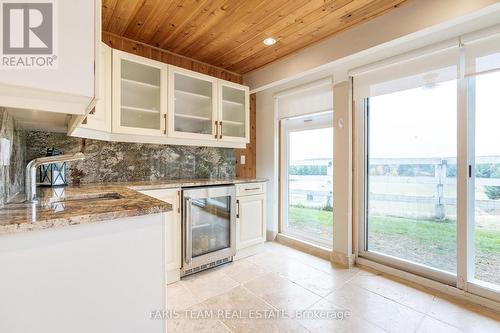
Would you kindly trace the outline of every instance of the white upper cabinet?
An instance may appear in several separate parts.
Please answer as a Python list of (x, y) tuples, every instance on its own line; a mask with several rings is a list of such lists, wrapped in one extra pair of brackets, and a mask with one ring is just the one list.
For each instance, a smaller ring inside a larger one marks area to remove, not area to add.
[(92, 109), (79, 127), (81, 128), (110, 133), (111, 131), (111, 78), (112, 56), (112, 50), (109, 46), (102, 42), (99, 49), (99, 59), (97, 73), (98, 86), (97, 93), (97, 102), (93, 110)]
[(113, 125), (112, 129), (113, 133), (148, 135), (151, 136), (161, 136), (166, 134), (166, 102), (166, 65), (162, 63), (123, 52), (115, 50), (113, 53)]
[[(50, 34), (39, 36), (34, 45), (32, 39), (23, 35), (29, 30), (18, 27), (20, 12), (29, 10), (29, 4), (20, 4), (26, 7), (9, 10), (5, 9), (4, 17), (9, 17), (11, 24), (16, 24), (17, 29), (4, 43), (11, 46), (15, 55), (8, 54), (6, 50), (2, 49), (2, 57), (6, 57), (12, 60), (8, 66), (0, 66), (0, 107), (27, 109), (77, 115), (83, 115), (93, 106), (94, 98), (94, 64), (96, 47), (101, 39), (100, 21), (101, 1), (74, 0), (72, 1), (54, 1), (50, 3), (53, 7), (45, 7), (37, 12)], [(43, 51), (34, 51), (44, 54), (32, 54), (33, 47)]]
[(221, 80), (219, 80), (218, 90), (219, 100), (219, 119), (218, 128), (219, 140), (231, 142), (239, 142), (248, 143), (250, 134), (249, 123), (250, 112), (249, 111), (249, 88), (245, 86)]
[(216, 123), (218, 114), (217, 109), (217, 79), (213, 77), (194, 72), (173, 66), (169, 66), (169, 89), (168, 100), (169, 104), (168, 111), (168, 133), (170, 137), (207, 140), (211, 141), (216, 140)]
[(111, 49), (102, 42), (99, 52), (97, 91), (97, 106), (85, 117), (76, 117), (69, 131), (69, 135), (103, 140), (146, 143), (244, 148), (250, 137), (249, 88), (245, 86), (124, 52)]

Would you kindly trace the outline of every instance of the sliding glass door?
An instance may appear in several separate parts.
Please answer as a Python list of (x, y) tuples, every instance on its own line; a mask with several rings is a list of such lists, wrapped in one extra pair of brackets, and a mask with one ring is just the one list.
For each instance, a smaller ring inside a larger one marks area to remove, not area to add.
[(357, 198), (360, 243), (359, 256), (419, 275), (443, 282), (468, 292), (500, 301), (500, 106), (499, 100), (500, 74), (500, 32), (485, 31), (460, 38), (460, 42), (418, 51), (384, 63), (380, 67), (370, 66), (354, 75), (354, 97), (356, 104), (356, 137), (363, 139), (357, 141), (357, 189), (360, 194)]
[(456, 187), (457, 117), (456, 96), (457, 86), (456, 81), (452, 80), (428, 87), (420, 87), (369, 98), (368, 103), (368, 137), (367, 212), (366, 221), (367, 239), (366, 250), (452, 273), (456, 273)]
[(287, 235), (331, 249), (333, 245), (333, 177), (332, 173), (333, 167), (333, 124), (332, 111), (324, 114), (294, 118), (282, 119), (282, 142), (281, 146), (282, 156), (281, 160), (282, 166), (281, 176), (282, 182), (282, 215), (281, 232)]

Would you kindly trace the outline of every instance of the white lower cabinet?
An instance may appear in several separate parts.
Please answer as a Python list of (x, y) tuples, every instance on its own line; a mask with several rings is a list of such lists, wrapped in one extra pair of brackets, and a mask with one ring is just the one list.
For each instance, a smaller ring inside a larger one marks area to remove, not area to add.
[(266, 204), (265, 183), (250, 183), (246, 184), (237, 184), (237, 191), (237, 219), (236, 238), (237, 258), (242, 256), (241, 250), (246, 249), (260, 245), (264, 243), (266, 239), (266, 229), (265, 206)]
[(0, 298), (0, 333), (48, 332), (53, 333), (69, 332), (73, 333), (108, 332), (133, 333), (137, 332), (166, 333), (166, 320), (151, 320), (149, 315), (152, 310), (165, 309), (167, 303), (164, 270), (163, 240), (159, 236), (163, 229), (161, 213), (58, 228), (2, 235), (0, 243), (0, 265), (1, 269)]
[(180, 280), (181, 256), (181, 222), (180, 199), (180, 188), (174, 189), (165, 189), (140, 191), (141, 193), (155, 198), (159, 200), (172, 204), (172, 211), (163, 213), (163, 219), (165, 234), (165, 262), (167, 281), (169, 284)]

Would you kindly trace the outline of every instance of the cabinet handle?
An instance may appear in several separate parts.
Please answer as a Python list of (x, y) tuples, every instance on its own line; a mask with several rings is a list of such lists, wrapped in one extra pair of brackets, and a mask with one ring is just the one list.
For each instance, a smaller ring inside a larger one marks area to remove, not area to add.
[(178, 191), (177, 190), (178, 204), (177, 211), (179, 215), (181, 211), (181, 200), (180, 193), (182, 192)]
[(222, 121), (219, 122), (220, 126), (220, 130), (219, 139), (222, 139), (223, 135), (222, 134)]
[(255, 188), (245, 188), (245, 191), (259, 190), (262, 188), (257, 187)]
[(214, 136), (216, 140), (218, 137), (218, 121), (213, 122), (215, 123), (215, 134)]
[(167, 132), (167, 115), (165, 114), (163, 115), (164, 119), (164, 126), (165, 126), (163, 131), (163, 135), (164, 133), (166, 136)]
[(236, 210), (237, 208), (236, 214), (236, 218), (239, 218), (239, 212), (240, 204), (238, 199), (236, 202)]

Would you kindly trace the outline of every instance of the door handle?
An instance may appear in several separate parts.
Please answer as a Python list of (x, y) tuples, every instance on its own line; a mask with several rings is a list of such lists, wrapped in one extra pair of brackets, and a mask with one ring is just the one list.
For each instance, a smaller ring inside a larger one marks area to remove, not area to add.
[(214, 136), (216, 140), (218, 137), (218, 129), (219, 129), (218, 125), (218, 121), (213, 122), (215, 123), (215, 134)]
[(220, 128), (219, 139), (222, 139), (223, 135), (222, 134), (222, 121), (220, 121), (219, 124), (220, 124)]
[(163, 131), (163, 135), (164, 133), (166, 136), (167, 132), (167, 116), (166, 114), (162, 115), (164, 116), (164, 126), (165, 126)]

